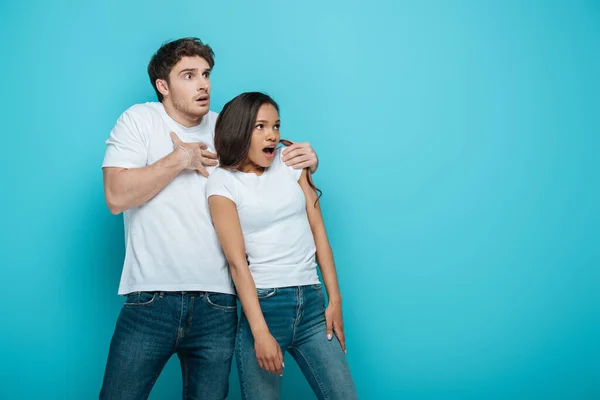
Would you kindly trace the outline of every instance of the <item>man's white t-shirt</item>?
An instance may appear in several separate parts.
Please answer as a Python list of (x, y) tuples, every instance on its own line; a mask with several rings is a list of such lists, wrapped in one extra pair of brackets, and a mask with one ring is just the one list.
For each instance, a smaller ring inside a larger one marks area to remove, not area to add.
[[(125, 294), (137, 291), (207, 291), (231, 294), (235, 293), (227, 264), (219, 244), (210, 216), (205, 196), (206, 178), (194, 171), (184, 170), (156, 196), (146, 203), (124, 212), (126, 254), (118, 294)], [(211, 111), (203, 118), (200, 125), (190, 128), (183, 127), (168, 116), (162, 103), (151, 102), (132, 106), (121, 115), (106, 142), (107, 146), (103, 167), (139, 168), (153, 164), (173, 151), (174, 147), (169, 132), (174, 131), (183, 142), (205, 142), (214, 153), (214, 130), (217, 114)], [(210, 173), (214, 168), (206, 168)]]
[(298, 182), (302, 172), (285, 165), (281, 158), (283, 148), (278, 148), (273, 163), (259, 176), (255, 174), (218, 168), (209, 176), (205, 196), (223, 196), (233, 201), (236, 206), (244, 239), (250, 270), (257, 288), (272, 288), (307, 285), (319, 283), (315, 259), (316, 247), (306, 211), (306, 203), (304, 194)]

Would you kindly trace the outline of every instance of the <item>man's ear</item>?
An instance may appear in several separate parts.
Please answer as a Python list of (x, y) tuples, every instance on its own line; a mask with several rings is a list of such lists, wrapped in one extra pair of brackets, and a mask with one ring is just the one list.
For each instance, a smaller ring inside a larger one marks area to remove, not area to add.
[(169, 95), (169, 90), (168, 83), (163, 79), (157, 79), (156, 81), (156, 85), (157, 89), (163, 96), (163, 97)]

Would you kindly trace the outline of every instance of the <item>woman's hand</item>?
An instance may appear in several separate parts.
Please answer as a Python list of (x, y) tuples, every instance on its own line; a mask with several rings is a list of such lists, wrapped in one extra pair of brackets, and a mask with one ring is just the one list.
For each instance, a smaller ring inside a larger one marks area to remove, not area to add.
[(279, 345), (272, 335), (268, 331), (255, 337), (255, 351), (258, 363), (260, 367), (270, 372), (275, 373), (281, 376), (283, 375), (283, 357), (281, 349)]
[(342, 314), (341, 303), (336, 302), (332, 303), (330, 302), (325, 312), (327, 335), (327, 340), (332, 340), (334, 331), (341, 345), (343, 351), (346, 353), (345, 337), (344, 332), (344, 326)]

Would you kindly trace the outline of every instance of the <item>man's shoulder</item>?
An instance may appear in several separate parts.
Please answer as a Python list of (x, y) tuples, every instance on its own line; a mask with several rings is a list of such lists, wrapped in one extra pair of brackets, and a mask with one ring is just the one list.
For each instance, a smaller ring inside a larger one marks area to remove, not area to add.
[(156, 118), (160, 118), (160, 109), (162, 106), (162, 104), (158, 102), (148, 102), (144, 103), (135, 104), (128, 108), (122, 115), (127, 115), (132, 118), (141, 119)]
[(124, 111), (121, 115), (114, 129), (124, 129), (128, 131), (138, 132), (143, 135), (147, 135), (162, 125), (161, 121), (161, 110), (162, 104), (155, 102), (147, 102), (133, 105)]

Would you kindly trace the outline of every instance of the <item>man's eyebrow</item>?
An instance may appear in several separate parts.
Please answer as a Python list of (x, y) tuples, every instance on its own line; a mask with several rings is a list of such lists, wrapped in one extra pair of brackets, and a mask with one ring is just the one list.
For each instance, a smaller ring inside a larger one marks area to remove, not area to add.
[(181, 70), (178, 74), (178, 75), (185, 72), (195, 72), (199, 69), (195, 68), (188, 68)]

